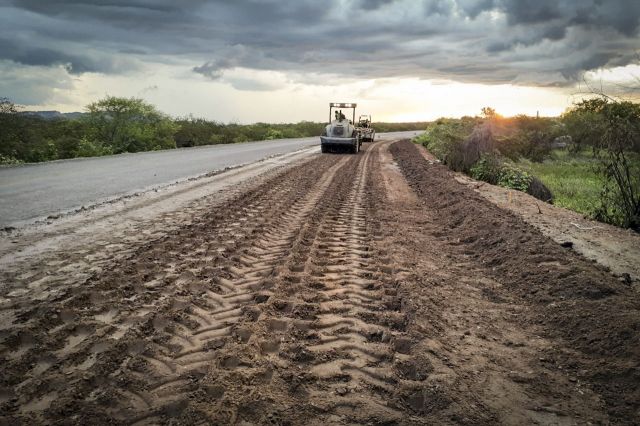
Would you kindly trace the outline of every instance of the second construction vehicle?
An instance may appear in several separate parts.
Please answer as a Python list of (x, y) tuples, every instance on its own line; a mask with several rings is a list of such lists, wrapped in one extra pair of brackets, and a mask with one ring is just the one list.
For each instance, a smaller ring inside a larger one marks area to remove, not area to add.
[(372, 126), (372, 122), (371, 115), (360, 115), (358, 122), (358, 129), (361, 135), (361, 140), (364, 142), (373, 142), (375, 139), (375, 130)]
[[(357, 104), (353, 103), (330, 103), (329, 116), (329, 123), (320, 137), (321, 141), (321, 150), (323, 153), (330, 152), (347, 151), (355, 154), (359, 152), (362, 142), (360, 130), (354, 125), (355, 119), (355, 111)], [(348, 119), (342, 111), (344, 109), (352, 109), (352, 119)]]

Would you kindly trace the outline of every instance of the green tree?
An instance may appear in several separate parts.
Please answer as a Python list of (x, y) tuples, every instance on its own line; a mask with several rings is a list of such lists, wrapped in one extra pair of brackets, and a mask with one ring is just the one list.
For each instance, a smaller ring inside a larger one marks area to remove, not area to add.
[(283, 138), (283, 132), (277, 129), (273, 128), (269, 128), (265, 136), (265, 139), (268, 140), (280, 139)]
[(494, 108), (490, 107), (484, 107), (481, 109), (481, 113), (484, 118), (490, 119), (494, 118), (499, 117), (499, 116)]
[(167, 116), (160, 112), (152, 105), (139, 98), (125, 98), (109, 96), (103, 99), (88, 105), (86, 110), (90, 113), (86, 119), (89, 126), (89, 137), (93, 143), (108, 151), (116, 153), (175, 148), (176, 146), (173, 136), (179, 130), (179, 126)]
[(422, 135), (416, 139), (425, 146), (445, 164), (455, 171), (468, 171), (467, 169), (470, 164), (467, 165), (465, 147), (467, 142), (476, 128), (483, 124), (481, 120), (474, 117), (464, 117), (460, 119), (454, 119), (442, 118), (430, 124)]
[(18, 107), (9, 99), (4, 97), (0, 97), (0, 114), (16, 114), (18, 111)]
[(579, 146), (590, 145), (599, 163), (598, 169), (605, 181), (601, 197), (601, 206), (596, 214), (599, 219), (634, 229), (640, 230), (640, 104), (627, 101), (618, 101), (603, 96), (580, 102), (563, 117), (572, 138)]
[(604, 133), (606, 126), (605, 118), (603, 111), (607, 103), (606, 98), (596, 98), (581, 101), (571, 109), (562, 115), (562, 121), (568, 134), (571, 136), (571, 151), (577, 152), (587, 148), (594, 148)]
[(502, 119), (496, 130), (497, 148), (501, 154), (515, 161), (523, 157), (533, 161), (540, 162), (551, 153), (552, 143), (564, 130), (556, 119), (537, 117), (532, 117), (524, 115), (518, 115), (515, 117)]
[(19, 107), (15, 105), (9, 98), (0, 97), (0, 164), (11, 164), (18, 163), (23, 160), (20, 152), (23, 129), (18, 112)]

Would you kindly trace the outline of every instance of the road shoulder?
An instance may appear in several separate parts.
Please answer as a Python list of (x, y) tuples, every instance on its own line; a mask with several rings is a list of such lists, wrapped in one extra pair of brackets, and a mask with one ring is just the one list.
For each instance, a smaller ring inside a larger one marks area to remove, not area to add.
[[(516, 215), (559, 244), (571, 245), (572, 249), (586, 258), (606, 267), (619, 279), (640, 291), (640, 234), (586, 218), (579, 213), (543, 202), (528, 194), (475, 180), (461, 173), (453, 173), (456, 180), (461, 184), (470, 188), (495, 205)], [(438, 160), (423, 147), (418, 145), (419, 151), (427, 161), (434, 162)]]

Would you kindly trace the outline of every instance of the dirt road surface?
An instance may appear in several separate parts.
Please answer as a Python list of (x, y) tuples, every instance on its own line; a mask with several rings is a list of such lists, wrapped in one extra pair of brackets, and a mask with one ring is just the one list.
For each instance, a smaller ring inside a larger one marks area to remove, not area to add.
[(0, 417), (4, 423), (113, 424), (568, 424), (637, 424), (640, 418), (640, 302), (636, 291), (599, 266), (548, 238), (515, 215), (487, 201), (438, 164), (429, 164), (409, 141), (384, 141), (366, 145), (359, 155), (306, 155), (270, 167), (236, 171), (236, 183), (224, 185), (220, 176), (168, 197), (177, 209), (155, 199), (99, 217), (68, 220), (49, 233), (3, 237), (0, 254), (2, 288), (0, 318)]

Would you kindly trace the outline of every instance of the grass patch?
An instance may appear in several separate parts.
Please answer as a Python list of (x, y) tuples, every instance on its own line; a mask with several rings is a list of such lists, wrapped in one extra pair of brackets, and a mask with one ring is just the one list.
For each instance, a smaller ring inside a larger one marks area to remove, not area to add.
[(591, 153), (587, 152), (571, 153), (566, 150), (553, 150), (549, 158), (540, 163), (536, 163), (525, 159), (518, 161), (517, 165), (537, 177), (552, 191), (554, 198), (554, 204), (566, 208), (573, 210), (594, 219), (595, 212), (600, 204), (600, 195), (603, 185), (602, 179), (596, 172), (596, 161)]

